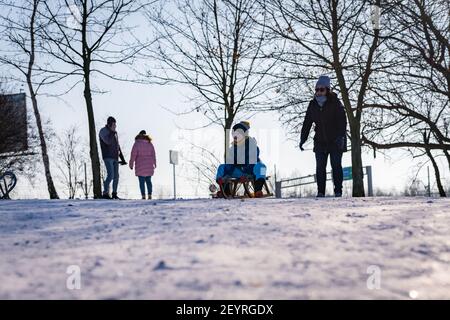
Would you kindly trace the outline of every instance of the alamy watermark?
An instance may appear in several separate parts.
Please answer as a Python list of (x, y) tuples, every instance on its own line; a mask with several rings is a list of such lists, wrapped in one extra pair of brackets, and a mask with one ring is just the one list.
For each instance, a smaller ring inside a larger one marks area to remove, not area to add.
[(66, 272), (69, 275), (66, 280), (66, 288), (69, 290), (80, 290), (81, 288), (81, 268), (77, 265), (71, 265), (67, 267)]

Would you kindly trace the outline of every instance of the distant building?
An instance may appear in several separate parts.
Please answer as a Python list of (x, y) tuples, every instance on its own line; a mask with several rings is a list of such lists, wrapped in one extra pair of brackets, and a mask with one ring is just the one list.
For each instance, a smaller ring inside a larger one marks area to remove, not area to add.
[(26, 97), (25, 93), (21, 93), (17, 94), (4, 94), (0, 95), (0, 154), (22, 152), (28, 150), (28, 129), (27, 118)]

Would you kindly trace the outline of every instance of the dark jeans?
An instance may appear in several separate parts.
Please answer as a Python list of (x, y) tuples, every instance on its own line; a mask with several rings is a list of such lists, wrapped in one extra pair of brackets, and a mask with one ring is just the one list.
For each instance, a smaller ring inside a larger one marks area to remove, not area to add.
[(147, 190), (149, 195), (153, 194), (152, 193), (152, 185), (151, 176), (144, 177), (142, 176), (138, 176), (140, 188), (141, 194), (143, 196), (145, 196), (145, 183), (147, 186)]
[(104, 161), (107, 173), (107, 176), (104, 182), (104, 188), (103, 192), (104, 194), (109, 193), (109, 189), (111, 181), (113, 181), (113, 193), (117, 193), (119, 178), (119, 167), (118, 160), (111, 158), (105, 158)]
[(325, 194), (326, 184), (326, 170), (328, 158), (328, 154), (330, 157), (334, 186), (334, 193), (342, 193), (343, 174), (342, 167), (342, 157), (343, 153), (341, 151), (323, 152), (315, 151), (316, 163), (316, 173), (318, 192), (319, 193)]

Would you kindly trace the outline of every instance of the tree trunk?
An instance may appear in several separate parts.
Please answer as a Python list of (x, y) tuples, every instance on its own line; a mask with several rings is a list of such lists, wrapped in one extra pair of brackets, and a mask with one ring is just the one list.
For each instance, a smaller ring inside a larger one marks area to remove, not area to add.
[(360, 127), (359, 123), (354, 123), (350, 122), (351, 144), (352, 171), (353, 186), (352, 195), (354, 197), (364, 197), (365, 195), (363, 173), (363, 166), (362, 159), (361, 144)]
[(341, 93), (343, 104), (346, 111), (348, 122), (350, 127), (351, 141), (352, 174), (353, 184), (352, 197), (365, 197), (362, 162), (361, 149), (360, 117), (353, 114), (349, 91), (344, 75), (339, 54), (339, 22), (337, 10), (338, 1), (332, 1), (332, 42), (333, 62), (333, 66)]
[(87, 29), (88, 21), (88, 1), (82, 1), (82, 8), (83, 6), (81, 27), (83, 64), (84, 84), (84, 95), (88, 118), (88, 119), (90, 154), (93, 182), (93, 191), (94, 199), (102, 198), (102, 193), (101, 172), (97, 141), (97, 134), (95, 124), (95, 120), (92, 99), (92, 94), (90, 82), (91, 68), (91, 56), (92, 52), (88, 44), (88, 33)]
[(50, 199), (59, 199), (51, 174), (48, 153), (42, 124), (41, 117), (36, 97), (36, 92), (33, 85), (32, 78), (32, 74), (34, 66), (35, 58), (35, 35), (34, 26), (38, 3), (38, 2), (34, 0), (32, 10), (32, 16), (31, 16), (29, 33), (30, 37), (30, 46), (28, 66), (26, 77), (28, 87), (30, 94), (31, 99), (35, 118), (39, 136), (42, 156), (46, 180)]
[(71, 167), (69, 164), (68, 168), (68, 172), (69, 188), (69, 199), (73, 199), (74, 197), (73, 192), (73, 188), (71, 172)]
[(441, 181), (440, 172), (439, 168), (430, 150), (431, 149), (426, 149), (426, 153), (432, 163), (435, 172), (435, 176), (438, 189), (440, 197), (446, 197), (446, 193), (444, 189)]
[(224, 163), (226, 163), (226, 161), (227, 151), (230, 145), (230, 131), (232, 127), (232, 123), (235, 117), (229, 116), (225, 119), (224, 136)]
[(84, 79), (85, 80), (84, 87), (84, 96), (86, 104), (88, 118), (89, 132), (90, 155), (92, 172), (93, 180), (93, 188), (94, 198), (98, 199), (102, 197), (101, 183), (100, 168), (100, 162), (98, 153), (97, 136), (92, 100), (91, 90), (90, 85), (90, 71), (88, 66), (86, 66), (84, 72), (85, 72)]
[(50, 199), (59, 199), (53, 180), (50, 169), (50, 165), (48, 153), (40, 114), (38, 107), (36, 96), (34, 92), (33, 86), (29, 77), (27, 80), (31, 98), (33, 109), (34, 114), (38, 131), (40, 142), (42, 157), (47, 184), (47, 188), (49, 193)]

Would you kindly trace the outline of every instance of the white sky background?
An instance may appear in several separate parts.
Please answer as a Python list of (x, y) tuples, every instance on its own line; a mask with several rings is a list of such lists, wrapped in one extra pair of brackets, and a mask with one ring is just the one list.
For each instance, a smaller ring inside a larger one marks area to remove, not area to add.
[[(112, 114), (117, 120), (117, 128), (122, 148), (128, 161), (135, 135), (144, 128), (152, 137), (156, 149), (158, 166), (153, 179), (154, 195), (168, 197), (172, 196), (172, 168), (169, 162), (169, 149), (187, 150), (191, 147), (183, 139), (217, 150), (219, 159), (223, 151), (223, 137), (222, 128), (217, 126), (196, 130), (180, 130), (179, 127), (196, 128), (207, 122), (200, 112), (184, 116), (176, 116), (165, 109), (181, 112), (189, 108), (186, 96), (190, 90), (179, 85), (165, 86), (147, 85), (119, 82), (97, 76), (93, 80), (93, 84), (108, 93), (94, 95), (93, 102), (98, 132), (105, 123), (108, 116)], [(268, 168), (268, 174), (273, 176), (273, 169), (275, 164), (280, 177), (290, 177), (293, 173), (297, 176), (315, 173), (315, 161), (312, 145), (313, 129), (310, 134), (308, 150), (301, 153), (296, 142), (289, 140), (286, 131), (278, 120), (279, 114), (273, 112), (257, 115), (251, 119), (251, 135), (257, 139), (261, 152), (261, 158)], [(44, 119), (50, 119), (55, 132), (61, 136), (67, 128), (76, 124), (80, 136), (87, 142), (88, 133), (87, 120), (82, 84), (61, 99), (42, 97), (37, 98)], [(364, 154), (363, 165), (372, 165), (373, 169), (374, 190), (379, 189), (388, 192), (394, 189), (402, 191), (415, 174), (418, 162), (413, 160), (402, 151), (388, 151), (388, 159), (378, 152), (375, 160), (372, 151)], [(120, 175), (119, 196), (130, 198), (140, 198), (138, 182), (132, 171), (126, 166), (121, 166)], [(25, 198), (48, 197), (45, 180), (42, 175), (35, 186), (31, 186), (27, 180), (21, 179), (18, 185), (17, 197)], [(196, 182), (181, 178), (177, 182), (177, 196), (182, 197), (208, 196), (208, 190), (199, 189)], [(442, 158), (438, 158), (446, 184), (450, 179)], [(343, 166), (351, 166), (351, 152), (346, 152), (343, 159)], [(51, 91), (63, 90), (68, 83), (59, 83)], [(418, 174), (421, 180), (426, 183), (426, 167)], [(57, 182), (58, 171), (53, 162), (52, 172)], [(433, 170), (430, 168), (433, 190), (436, 189)], [(50, 152), (54, 153), (56, 144), (49, 144)], [(63, 190), (58, 187), (60, 196), (64, 196)], [(31, 112), (31, 101), (26, 103)], [(247, 120), (238, 116), (236, 121)], [(191, 174), (185, 172), (179, 173), (183, 176)], [(144, 32), (145, 28), (141, 28), (140, 32)], [(50, 161), (56, 161), (53, 156)]]

